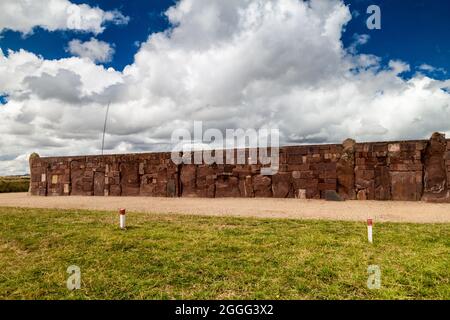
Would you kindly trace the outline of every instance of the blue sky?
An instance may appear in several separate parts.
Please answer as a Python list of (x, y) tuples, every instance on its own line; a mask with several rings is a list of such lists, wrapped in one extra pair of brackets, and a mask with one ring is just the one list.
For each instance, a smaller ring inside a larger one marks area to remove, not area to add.
[[(347, 1), (352, 11), (357, 11), (360, 15), (353, 18), (348, 25), (343, 37), (344, 44), (349, 45), (352, 41), (352, 37), (354, 33), (371, 35), (368, 43), (360, 48), (360, 52), (374, 54), (382, 58), (386, 61), (390, 59), (400, 59), (409, 63), (413, 66), (419, 66), (423, 64), (428, 64), (446, 71), (450, 71), (450, 31), (450, 2), (445, 0), (410, 0), (406, 1), (398, 0), (375, 1), (369, 0), (361, 0), (357, 1)], [(380, 6), (382, 15), (382, 30), (369, 30), (364, 26), (367, 18), (366, 9), (369, 4), (376, 4)], [(441, 72), (435, 72), (434, 76), (438, 78), (449, 78)]]
[[(72, 0), (71, 3), (82, 4), (87, 4), (93, 7), (97, 6), (106, 11), (117, 9), (130, 18), (129, 24), (117, 26), (111, 25), (102, 33), (95, 37), (99, 40), (107, 42), (115, 45), (115, 53), (113, 61), (104, 64), (110, 66), (118, 70), (122, 70), (127, 65), (132, 63), (134, 55), (138, 49), (137, 44), (146, 41), (148, 37), (151, 33), (163, 31), (169, 27), (167, 19), (164, 15), (165, 11), (177, 1), (171, 0), (129, 0), (125, 1), (115, 0)], [(22, 48), (40, 55), (47, 59), (56, 59), (72, 56), (66, 51), (67, 43), (73, 39), (79, 39), (85, 41), (89, 40), (93, 35), (85, 32), (61, 31), (51, 32), (36, 27), (32, 35), (23, 36), (20, 32), (8, 31), (3, 33), (3, 37), (0, 41), (0, 46), (5, 52), (7, 49), (18, 50)]]
[[(354, 41), (353, 34), (369, 34), (370, 40), (358, 49), (362, 53), (374, 54), (382, 58), (386, 62), (391, 59), (400, 59), (407, 62), (416, 67), (423, 64), (427, 64), (446, 71), (450, 71), (450, 20), (450, 2), (445, 0), (412, 0), (408, 1), (394, 0), (379, 1), (373, 0), (346, 0), (345, 3), (350, 5), (353, 17), (347, 26), (343, 35), (343, 42), (347, 47)], [(115, 53), (112, 61), (103, 65), (120, 70), (132, 63), (134, 55), (138, 49), (137, 44), (146, 41), (151, 33), (162, 31), (170, 27), (164, 13), (176, 0), (129, 0), (125, 1), (117, 0), (75, 0), (71, 2), (80, 4), (85, 3), (93, 7), (97, 6), (106, 11), (117, 9), (130, 18), (128, 25), (110, 26), (96, 38), (115, 45)], [(49, 32), (38, 27), (34, 31), (32, 35), (23, 36), (20, 32), (8, 31), (4, 32), (0, 41), (0, 46), (5, 52), (7, 49), (18, 50), (22, 48), (34, 53), (42, 55), (45, 59), (57, 59), (71, 56), (65, 49), (69, 41), (74, 38), (88, 41), (92, 35), (88, 33), (67, 31)], [(367, 30), (366, 25), (367, 16), (366, 11), (369, 4), (375, 4), (380, 6), (382, 14), (382, 30)], [(435, 78), (446, 78), (445, 72), (435, 71), (433, 74)]]
[[(172, 150), (172, 136), (176, 129), (192, 130), (194, 121), (202, 121), (205, 130), (279, 128), (281, 145), (314, 143), (338, 143), (349, 137), (362, 141), (427, 139), (435, 130), (450, 135), (450, 2), (445, 0), (416, 1), (390, 0), (311, 0), (307, 3), (299, 0), (180, 0), (176, 1), (152, 0), (52, 0), (54, 7), (49, 10), (47, 0), (1, 0), (0, 6), (0, 175), (27, 172), (29, 154), (36, 152), (43, 156), (97, 154), (101, 152), (101, 141), (106, 105), (111, 104), (105, 142), (105, 153), (119, 153)], [(368, 5), (378, 5), (381, 9), (381, 30), (369, 30), (366, 26)]]

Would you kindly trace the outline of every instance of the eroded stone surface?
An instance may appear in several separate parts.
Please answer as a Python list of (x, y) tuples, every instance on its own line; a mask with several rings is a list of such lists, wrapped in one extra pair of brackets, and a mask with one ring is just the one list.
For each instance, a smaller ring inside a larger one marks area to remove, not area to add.
[(446, 158), (449, 156), (446, 154), (447, 146), (444, 134), (434, 133), (431, 138), (425, 151), (424, 170), (424, 189), (423, 200), (430, 201), (449, 201), (447, 179)]
[(287, 198), (290, 194), (292, 192), (291, 185), (292, 174), (288, 173), (279, 173), (277, 174), (272, 176), (272, 189), (273, 197), (278, 198)]
[(253, 186), (255, 197), (272, 197), (271, 182), (271, 178), (267, 176), (264, 176), (258, 175), (253, 177)]
[(340, 196), (344, 199), (349, 199), (353, 200), (356, 196), (355, 189), (355, 175), (354, 171), (355, 159), (355, 148), (356, 142), (352, 139), (346, 139), (343, 143), (343, 149), (342, 154), (337, 164), (337, 190)]
[(196, 191), (196, 172), (197, 170), (195, 165), (183, 165), (181, 171), (180, 179), (181, 179), (182, 196), (187, 197), (195, 197), (197, 196)]
[(391, 182), (392, 200), (411, 201), (415, 201), (420, 200), (421, 196), (422, 187), (422, 183), (417, 180), (415, 172), (404, 172), (398, 171), (396, 172), (391, 172)]

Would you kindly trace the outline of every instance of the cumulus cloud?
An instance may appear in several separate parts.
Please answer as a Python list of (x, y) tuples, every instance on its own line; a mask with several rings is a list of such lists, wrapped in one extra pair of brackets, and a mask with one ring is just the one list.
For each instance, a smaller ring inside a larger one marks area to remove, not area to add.
[[(348, 7), (338, 0), (323, 1), (275, 0), (237, 0), (221, 1), (181, 0), (165, 13), (173, 27), (166, 31), (152, 34), (139, 48), (133, 63), (120, 72), (97, 65), (92, 60), (75, 57), (50, 61), (25, 51), (0, 53), (0, 93), (8, 94), (8, 103), (0, 108), (0, 152), (16, 157), (36, 151), (42, 155), (88, 154), (99, 153), (106, 104), (111, 101), (107, 139), (107, 152), (169, 150), (172, 130), (179, 128), (191, 129), (194, 120), (203, 121), (205, 128), (231, 129), (238, 128), (280, 128), (282, 144), (340, 142), (350, 136), (360, 141), (425, 138), (435, 131), (450, 133), (450, 107), (449, 82), (437, 80), (419, 73), (408, 79), (402, 77), (411, 68), (407, 62), (393, 60), (386, 64), (378, 56), (358, 53), (356, 47), (370, 41), (367, 36), (356, 36), (354, 49), (344, 47), (341, 40), (343, 29), (352, 17)], [(0, 173), (8, 171), (7, 162), (0, 161)]]
[(97, 34), (103, 32), (105, 23), (122, 24), (126, 24), (130, 20), (117, 10), (109, 11), (104, 11), (98, 7), (94, 7), (84, 4), (74, 4), (67, 0), (2, 0), (0, 3), (0, 32), (6, 29), (17, 31), (27, 34), (32, 32), (34, 27), (40, 27), (49, 31), (62, 30), (73, 30), (91, 32)]
[(114, 48), (109, 44), (103, 41), (100, 41), (92, 37), (89, 41), (83, 42), (79, 40), (75, 39), (70, 41), (68, 45), (67, 51), (74, 55), (84, 58), (88, 58), (94, 62), (106, 63), (111, 61), (113, 56), (115, 52)]

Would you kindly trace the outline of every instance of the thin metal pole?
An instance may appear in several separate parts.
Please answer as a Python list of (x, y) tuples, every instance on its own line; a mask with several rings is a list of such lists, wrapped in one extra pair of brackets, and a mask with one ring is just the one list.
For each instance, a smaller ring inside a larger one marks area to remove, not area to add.
[(102, 144), (102, 156), (104, 153), (104, 146), (105, 136), (107, 124), (107, 120), (109, 112), (110, 104), (110, 102), (108, 102), (105, 118), (103, 131)]

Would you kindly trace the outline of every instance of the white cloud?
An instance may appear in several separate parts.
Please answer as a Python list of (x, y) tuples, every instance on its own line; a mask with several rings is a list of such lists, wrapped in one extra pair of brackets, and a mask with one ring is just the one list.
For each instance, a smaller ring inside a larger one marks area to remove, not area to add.
[(436, 68), (428, 64), (423, 64), (418, 67), (420, 70), (429, 71), (431, 72), (436, 70)]
[(74, 4), (67, 0), (2, 0), (0, 3), (0, 32), (6, 29), (17, 31), (27, 34), (32, 32), (34, 27), (40, 27), (49, 31), (62, 30), (73, 30), (91, 32), (97, 34), (103, 32), (105, 23), (124, 24), (128, 23), (129, 18), (125, 16), (117, 10), (111, 11), (104, 11), (97, 7), (91, 7), (85, 4)]
[(353, 42), (349, 47), (349, 52), (356, 55), (358, 47), (365, 44), (369, 41), (370, 37), (369, 35), (365, 34), (354, 34), (353, 37)]
[[(283, 143), (336, 142), (352, 137), (359, 141), (426, 138), (434, 131), (450, 132), (450, 96), (444, 89), (449, 83), (418, 74), (407, 80), (400, 76), (411, 68), (406, 62), (392, 60), (385, 66), (377, 56), (358, 53), (342, 46), (341, 35), (346, 24), (351, 18), (350, 9), (338, 0), (305, 2), (296, 0), (238, 0), (220, 1), (181, 0), (166, 13), (174, 28), (164, 32), (153, 34), (141, 45), (133, 63), (120, 72), (96, 65), (90, 60), (75, 57), (49, 61), (25, 51), (0, 54), (0, 92), (8, 94), (8, 103), (0, 108), (0, 154), (8, 154), (13, 158), (36, 151), (42, 155), (91, 154), (99, 152), (106, 103), (112, 101), (106, 141), (109, 152), (143, 151), (168, 148), (172, 130), (182, 127), (190, 128), (194, 120), (201, 120), (207, 128), (246, 128), (277, 127), (281, 130)], [(9, 163), (0, 161), (0, 173), (9, 171)]]
[(410, 71), (410, 66), (407, 64), (399, 60), (392, 60), (390, 61), (389, 61), (388, 65), (393, 71), (396, 75), (398, 75), (404, 72)]
[(111, 61), (113, 56), (115, 52), (114, 48), (104, 41), (100, 41), (92, 37), (89, 41), (83, 42), (79, 40), (75, 39), (70, 41), (68, 45), (67, 51), (74, 55), (84, 58), (88, 58), (94, 62), (106, 63)]
[(438, 68), (428, 64), (422, 64), (417, 68), (421, 71), (424, 71), (430, 73), (434, 73), (438, 72), (441, 73), (446, 74), (446, 70), (442, 68)]

